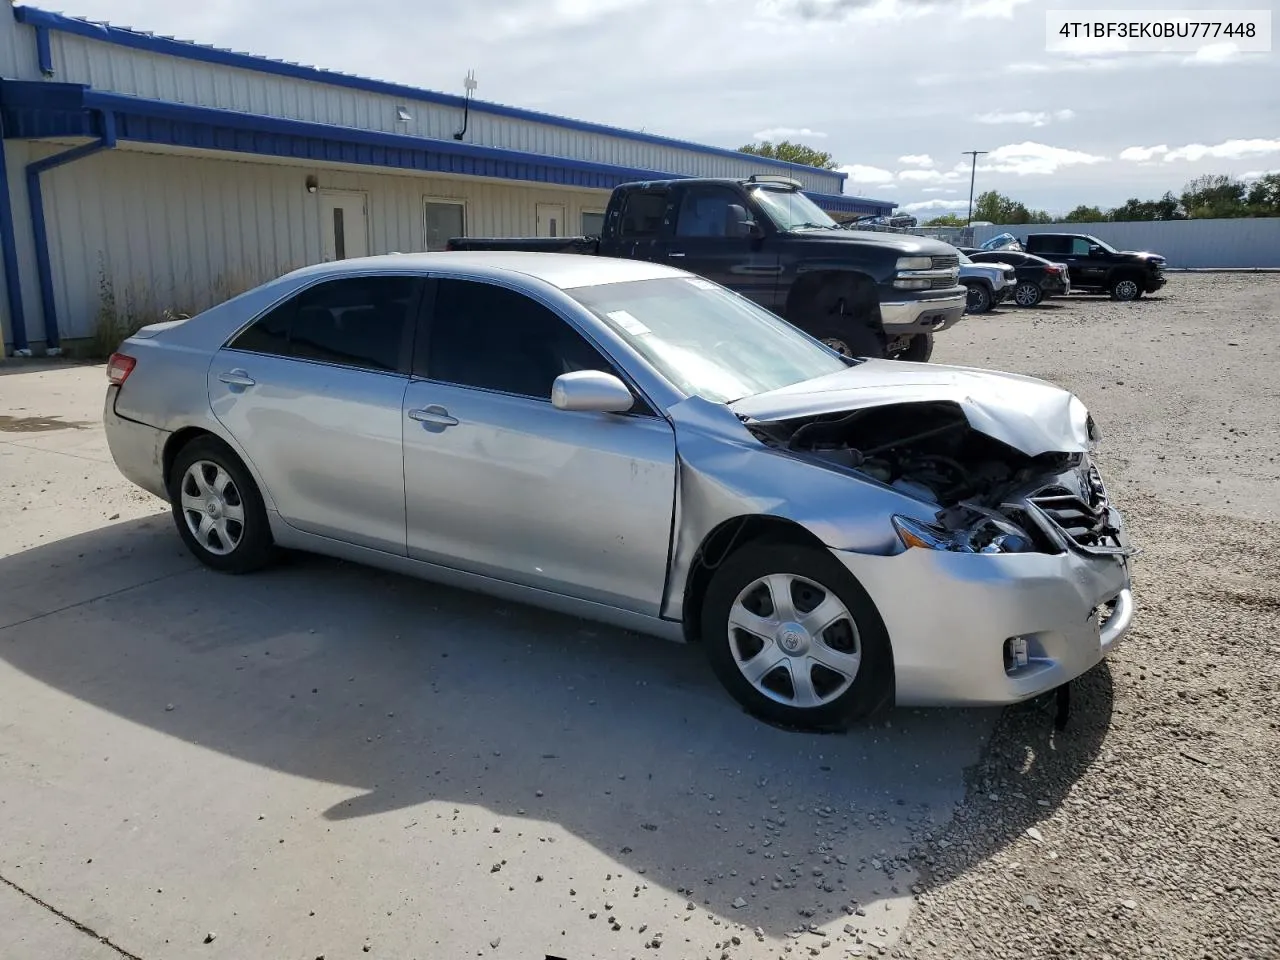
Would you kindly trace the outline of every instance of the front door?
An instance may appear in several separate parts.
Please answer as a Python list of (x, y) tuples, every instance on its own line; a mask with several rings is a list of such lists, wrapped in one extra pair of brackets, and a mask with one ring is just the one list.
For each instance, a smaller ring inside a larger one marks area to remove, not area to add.
[(761, 237), (751, 236), (748, 224), (759, 225), (740, 195), (728, 187), (717, 185), (700, 185), (683, 188), (674, 228), (669, 238), (660, 242), (661, 256), (655, 258), (674, 267), (686, 270), (734, 290), (766, 308), (775, 309), (781, 268), (778, 253)]
[(561, 316), (522, 293), (483, 281), (440, 279), (426, 338), (427, 350), (415, 357), (414, 374), (404, 399), (403, 426), (409, 556), (418, 559), (653, 616), (660, 610), (666, 579), (675, 487), (675, 446), (672, 425), (645, 407), (624, 415), (561, 411), (549, 403), (555, 376), (581, 368), (615, 372), (615, 367)]
[(369, 252), (366, 197), (362, 193), (336, 192), (327, 191), (320, 194), (320, 207), (322, 238), (322, 260), (328, 261), (367, 256)]
[(544, 203), (537, 203), (536, 208), (536, 236), (541, 237), (553, 238), (566, 236), (567, 232), (565, 228), (565, 208), (564, 204)]
[(409, 349), (422, 281), (415, 277), (382, 275), (329, 280), (309, 287), (267, 313), (216, 354), (207, 374), (211, 410), (250, 459), (281, 519), (303, 531), (400, 555), (406, 552), (401, 412), (408, 376)]

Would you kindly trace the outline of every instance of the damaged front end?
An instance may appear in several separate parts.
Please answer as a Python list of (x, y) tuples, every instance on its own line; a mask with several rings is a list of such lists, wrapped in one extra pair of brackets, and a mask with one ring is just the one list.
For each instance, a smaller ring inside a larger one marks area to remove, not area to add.
[(745, 426), (756, 438), (775, 450), (889, 488), (921, 503), (920, 512), (894, 514), (893, 527), (904, 546), (963, 553), (1059, 553), (1071, 549), (1093, 554), (1130, 554), (1119, 514), (1110, 506), (1104, 486), (1087, 450), (1097, 441), (1096, 429), (1086, 415), (1084, 449), (1030, 454), (975, 427), (962, 404), (948, 399), (880, 404), (850, 411), (826, 412), (774, 420), (747, 420)]

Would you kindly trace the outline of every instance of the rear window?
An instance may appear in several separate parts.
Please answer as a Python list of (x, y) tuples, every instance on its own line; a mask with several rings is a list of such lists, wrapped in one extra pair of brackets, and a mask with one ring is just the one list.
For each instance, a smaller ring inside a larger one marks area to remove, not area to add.
[(633, 191), (624, 199), (619, 235), (623, 238), (657, 238), (661, 232), (667, 209), (668, 197), (667, 191)]

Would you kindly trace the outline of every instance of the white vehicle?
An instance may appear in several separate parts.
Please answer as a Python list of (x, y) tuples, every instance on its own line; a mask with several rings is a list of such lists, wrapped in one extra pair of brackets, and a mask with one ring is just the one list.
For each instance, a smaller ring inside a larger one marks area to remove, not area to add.
[(1012, 265), (1004, 263), (975, 263), (963, 252), (959, 252), (959, 282), (967, 288), (967, 313), (978, 314), (987, 312), (996, 304), (1008, 298), (1012, 293), (1017, 284), (1016, 271)]

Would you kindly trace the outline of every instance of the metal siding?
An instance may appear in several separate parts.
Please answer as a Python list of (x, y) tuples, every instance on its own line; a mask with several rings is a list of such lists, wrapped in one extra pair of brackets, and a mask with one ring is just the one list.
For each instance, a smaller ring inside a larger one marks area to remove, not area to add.
[[(193, 312), (279, 274), (321, 259), (318, 197), (305, 192), (305, 176), (315, 168), (116, 149), (45, 173), (43, 181), (60, 333), (68, 339), (90, 336), (101, 303), (102, 279), (111, 282), (118, 309), (158, 318), (165, 308)], [(425, 248), (422, 204), (425, 197), (465, 199), (467, 231), (474, 235), (533, 235), (537, 202), (564, 203), (571, 223), (579, 223), (582, 209), (600, 209), (608, 193), (547, 186), (520, 186), (479, 180), (387, 174), (343, 169), (320, 170), (320, 189), (362, 192), (367, 196), (371, 253), (414, 252)], [(27, 318), (33, 341), (41, 340), (39, 311)], [(38, 146), (30, 159), (61, 151), (61, 147)], [(38, 292), (32, 289), (26, 303), (39, 304)], [(24, 265), (24, 276), (34, 276), (34, 268)]]
[(1172, 268), (1280, 268), (1280, 218), (1235, 218), (1199, 220), (1058, 224), (974, 227), (975, 243), (979, 244), (1006, 231), (1021, 239), (1031, 233), (1064, 233), (1091, 234), (1119, 249), (1150, 252), (1163, 255)]
[[(462, 110), (452, 107), (291, 78), (270, 76), (245, 69), (189, 60), (125, 48), (58, 31), (50, 33), (57, 81), (86, 84), (99, 90), (237, 111), (438, 139), (451, 138), (462, 124)], [(471, 110), (466, 142), (574, 159), (591, 160), (685, 175), (738, 177), (758, 173), (784, 174), (799, 179), (807, 189), (839, 194), (842, 178), (831, 172), (786, 170), (765, 163), (633, 140), (485, 113), (481, 108)], [(413, 118), (408, 122), (397, 121), (397, 107), (405, 105)]]

